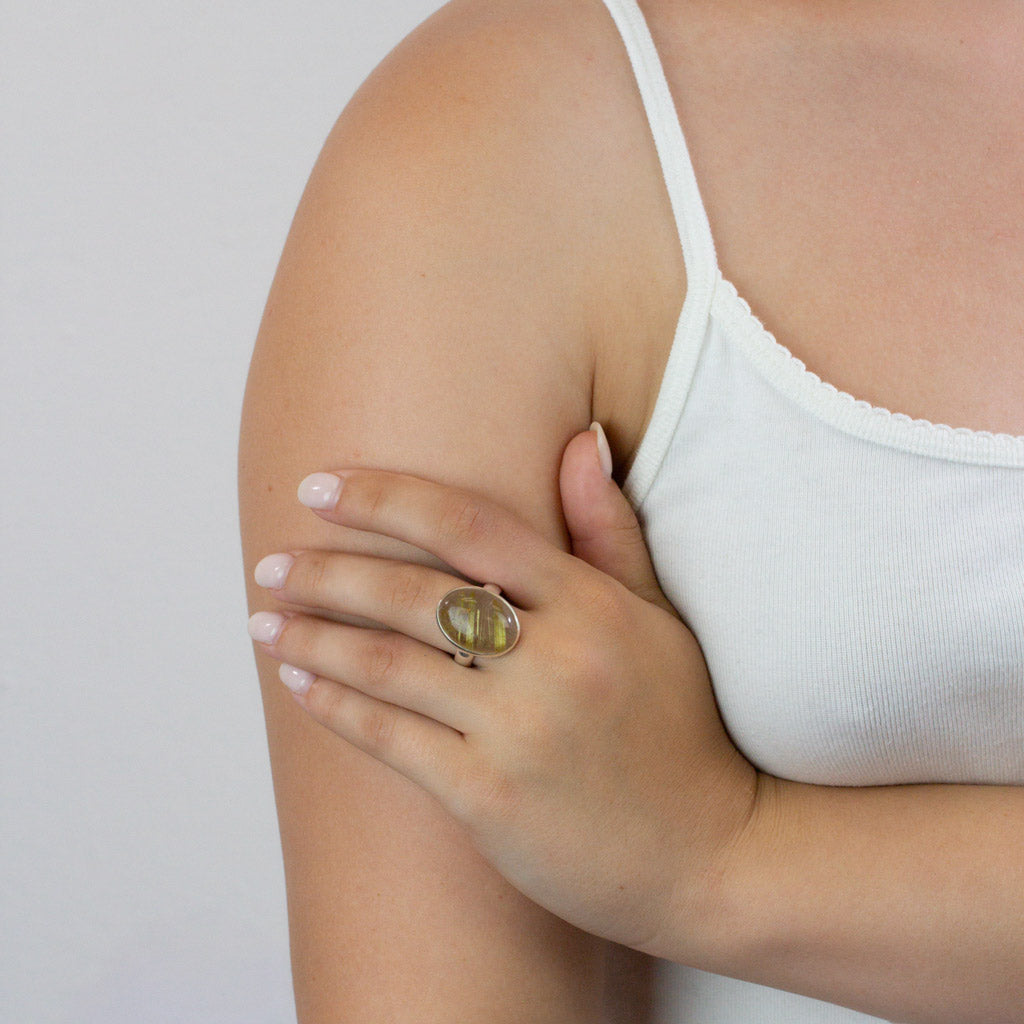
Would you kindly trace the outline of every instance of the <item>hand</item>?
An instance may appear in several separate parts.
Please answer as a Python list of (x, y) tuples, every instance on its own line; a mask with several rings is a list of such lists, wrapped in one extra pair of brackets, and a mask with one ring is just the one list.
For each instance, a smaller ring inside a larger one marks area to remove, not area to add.
[[(282, 676), (306, 711), (334, 733), (408, 777), (439, 800), (498, 871), (528, 897), (581, 929), (658, 956), (661, 936), (672, 930), (672, 949), (679, 951), (679, 930), (692, 926), (695, 945), (708, 922), (727, 852), (751, 813), (756, 773), (731, 744), (718, 717), (704, 660), (694, 637), (670, 611), (638, 596), (616, 579), (557, 547), (503, 508), (477, 495), (404, 474), (356, 468), (307, 478), (300, 492), (328, 522), (398, 538), (436, 556), (465, 578), (419, 564), (338, 552), (306, 551), (270, 556), (259, 564), (258, 581), (300, 612), (256, 613), (249, 628), (268, 654), (282, 661)], [(439, 598), (467, 580), (496, 583), (518, 611), (522, 632), (517, 646), (505, 656), (460, 666), (435, 620)], [(324, 619), (316, 611), (357, 616), (385, 627), (377, 629)]]

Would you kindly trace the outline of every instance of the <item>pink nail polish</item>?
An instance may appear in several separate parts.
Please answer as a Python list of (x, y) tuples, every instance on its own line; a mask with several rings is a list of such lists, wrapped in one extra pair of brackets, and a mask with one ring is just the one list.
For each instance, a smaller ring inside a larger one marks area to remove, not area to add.
[(333, 474), (325, 473), (315, 473), (306, 477), (299, 485), (297, 495), (300, 502), (307, 507), (318, 510), (329, 510), (334, 508), (341, 493), (342, 483), (341, 478)]
[(315, 678), (313, 674), (282, 662), (279, 669), (279, 676), (282, 682), (293, 692), (297, 694), (305, 694), (310, 688)]
[(260, 586), (272, 589), (278, 589), (282, 587), (295, 560), (293, 556), (286, 553), (275, 553), (265, 557), (255, 566), (254, 573), (255, 582)]
[(600, 463), (603, 472), (606, 478), (610, 480), (612, 476), (613, 464), (610, 448), (604, 431), (601, 425), (598, 421), (594, 421), (589, 428), (596, 433), (597, 439), (597, 446)]
[(258, 642), (266, 644), (271, 644), (275, 642), (280, 633), (285, 621), (285, 617), (279, 613), (273, 612), (257, 612), (251, 616), (248, 622), (248, 631), (251, 637)]

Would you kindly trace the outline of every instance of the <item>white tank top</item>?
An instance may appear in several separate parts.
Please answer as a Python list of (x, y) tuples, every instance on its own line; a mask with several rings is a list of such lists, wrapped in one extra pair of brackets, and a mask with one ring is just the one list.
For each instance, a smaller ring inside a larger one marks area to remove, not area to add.
[[(770, 335), (718, 268), (710, 228), (674, 105), (653, 40), (635, 0), (604, 0), (622, 37), (637, 80), (677, 223), (687, 276), (687, 291), (656, 405), (623, 489), (639, 516), (663, 590), (702, 644), (725, 724), (738, 748), (760, 769), (783, 778), (821, 785), (880, 785), (924, 782), (1024, 784), (1024, 438), (939, 425), (868, 405), (822, 381)], [(876, 1019), (840, 1007), (659, 961), (657, 1024), (865, 1024)]]

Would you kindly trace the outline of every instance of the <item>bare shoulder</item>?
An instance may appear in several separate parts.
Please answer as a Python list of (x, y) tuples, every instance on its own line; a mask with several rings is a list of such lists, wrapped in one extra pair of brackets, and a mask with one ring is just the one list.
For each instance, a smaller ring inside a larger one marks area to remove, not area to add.
[[(548, 321), (548, 345), (562, 345), (560, 379), (588, 392), (590, 417), (604, 422), (621, 473), (649, 416), (685, 290), (685, 276), (672, 211), (632, 69), (614, 22), (601, 0), (454, 0), (430, 17), (386, 57), (347, 106), (325, 147), (313, 184), (324, 183), (337, 211), (347, 218), (352, 204), (376, 218), (379, 205), (401, 203), (404, 215), (430, 217), (486, 270), (503, 276), (518, 308)], [(336, 205), (341, 191), (351, 198), (345, 209)]]
[[(310, 357), (367, 392), (395, 385), (423, 392), (406, 412), (409, 419), (474, 407), (517, 424), (515, 447), (538, 446), (537, 431), (554, 427), (548, 410), (558, 410), (557, 434), (542, 444), (550, 462), (556, 448), (589, 422), (593, 359), (590, 304), (607, 234), (600, 212), (603, 174), (590, 171), (605, 143), (598, 126), (579, 114), (587, 89), (601, 88), (599, 71), (588, 69), (588, 46), (570, 27), (565, 5), (515, 1), (456, 0), (437, 11), (387, 55), (350, 100), (330, 132), (303, 193), (270, 294), (256, 347), (255, 360)], [(413, 471), (434, 468), (419, 449), (422, 432), (395, 430), (384, 454), (390, 467)], [(302, 345), (281, 345), (286, 323), (302, 323)], [(458, 460), (437, 458), (449, 476), (460, 476)], [(353, 446), (346, 456), (357, 459), (363, 450)]]
[[(614, 132), (605, 63), (594, 52), (616, 39), (602, 4), (456, 0), (432, 16), (385, 58), (344, 109), (326, 141), (299, 204), (266, 304), (246, 384), (239, 443), (239, 504), (249, 610), (274, 609), (274, 600), (251, 581), (255, 562), (274, 551), (319, 548), (429, 561), (428, 553), (386, 538), (328, 525), (298, 506), (294, 487), (309, 472), (364, 465), (403, 471), (476, 491), (504, 505), (561, 546), (566, 541), (558, 491), (558, 466), (566, 442), (590, 423), (602, 281), (614, 279), (627, 212), (616, 209), (609, 178), (630, 162)], [(282, 690), (274, 661), (257, 652), (285, 867), (298, 1014), (303, 1022), (392, 1020), (587, 1021), (598, 1019), (612, 949), (527, 900), (494, 871), (434, 800), (408, 780), (315, 725)]]

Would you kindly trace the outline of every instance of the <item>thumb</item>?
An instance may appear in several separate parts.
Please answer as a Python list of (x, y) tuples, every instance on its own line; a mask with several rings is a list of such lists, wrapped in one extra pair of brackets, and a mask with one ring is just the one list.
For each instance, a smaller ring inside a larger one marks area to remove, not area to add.
[(563, 514), (569, 531), (574, 555), (620, 582), (637, 595), (675, 614), (674, 610), (661, 591), (638, 521), (628, 501), (611, 477), (612, 459), (604, 431), (596, 421), (590, 429), (575, 436), (568, 444), (563, 454), (559, 477)]

